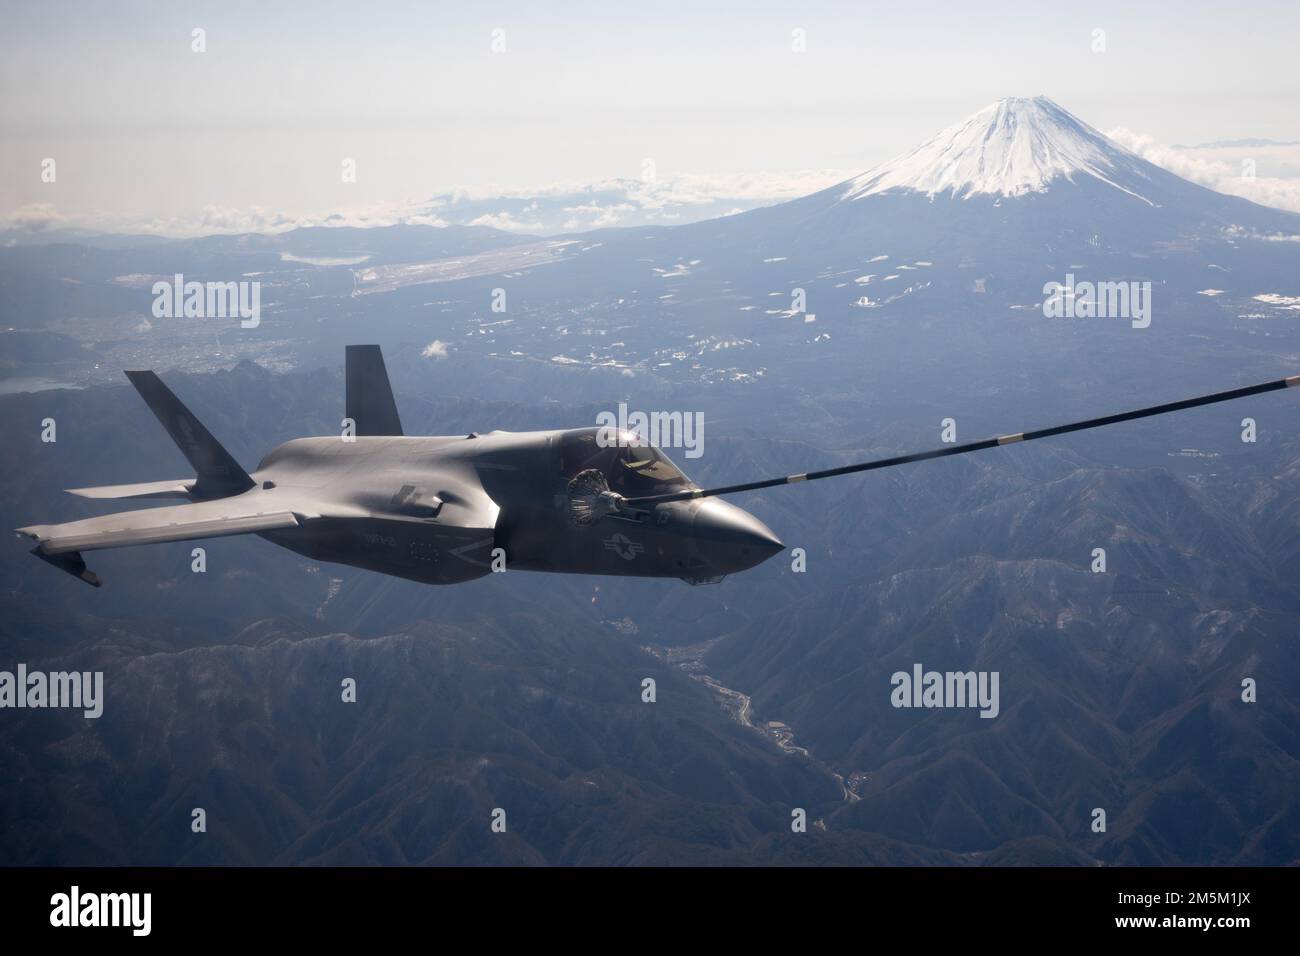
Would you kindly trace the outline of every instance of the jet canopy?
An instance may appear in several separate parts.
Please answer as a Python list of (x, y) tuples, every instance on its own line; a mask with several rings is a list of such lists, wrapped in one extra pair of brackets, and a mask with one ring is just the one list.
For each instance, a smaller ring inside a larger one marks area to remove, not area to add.
[(601, 427), (565, 432), (560, 440), (561, 467), (565, 477), (571, 479), (582, 471), (597, 470), (604, 478), (610, 491), (625, 497), (633, 497), (669, 493), (686, 490), (693, 487), (681, 470), (660, 450), (646, 443), (635, 433)]

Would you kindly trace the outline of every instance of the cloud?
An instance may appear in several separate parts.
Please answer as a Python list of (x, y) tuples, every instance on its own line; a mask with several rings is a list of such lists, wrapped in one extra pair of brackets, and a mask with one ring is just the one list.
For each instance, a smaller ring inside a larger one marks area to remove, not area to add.
[(858, 174), (862, 170), (824, 169), (781, 171), (760, 171), (735, 174), (700, 174), (686, 173), (650, 183), (638, 183), (639, 188), (630, 191), (631, 197), (641, 200), (643, 205), (691, 205), (730, 201), (773, 203), (801, 197), (843, 182)]
[(517, 220), (508, 212), (500, 212), (481, 215), (466, 224), (470, 226), (485, 226), (511, 232), (535, 232), (540, 231), (545, 227), (540, 223), (524, 223)]
[(459, 224), (491, 227), (509, 232), (534, 234), (642, 224), (688, 222), (796, 198), (850, 179), (858, 170), (818, 169), (720, 174), (682, 173), (650, 181), (628, 178), (605, 179), (586, 183), (558, 182), (527, 187), (494, 185), (459, 188), (431, 199), (380, 201), (354, 207), (304, 213), (255, 206), (239, 207), (211, 203), (191, 212), (169, 217), (125, 217), (96, 214), (62, 215), (48, 203), (32, 203), (0, 218), (0, 226), (34, 233), (57, 225), (111, 233), (144, 234), (172, 238), (245, 233), (273, 234), (303, 227), (348, 227), (371, 228), (402, 224), (440, 226)]
[(203, 207), (199, 221), (199, 229), (205, 233), (273, 232), (293, 227), (298, 224), (296, 219), (255, 206), (244, 209), (211, 205)]
[(1247, 199), (1260, 204), (1300, 213), (1300, 179), (1243, 175), (1250, 168), (1243, 164), (1252, 158), (1247, 150), (1235, 150), (1243, 154), (1234, 162), (1222, 157), (1229, 154), (1227, 150), (1178, 147), (1161, 144), (1151, 136), (1120, 127), (1106, 132), (1110, 138), (1141, 157), (1186, 179), (1223, 193)]
[(166, 218), (112, 217), (103, 215), (75, 216), (61, 214), (49, 203), (27, 204), (0, 218), (0, 228), (36, 232), (57, 226), (74, 227), (98, 232), (153, 235), (171, 238), (252, 233), (273, 234), (304, 227), (351, 227), (370, 228), (402, 224), (440, 226), (450, 225), (447, 221), (408, 201), (386, 201), (324, 213), (301, 215), (270, 210), (259, 206), (238, 207), (210, 204), (191, 214)]
[(447, 357), (448, 353), (448, 343), (439, 340), (435, 340), (424, 348), (421, 354), (425, 358), (434, 358), (439, 359)]
[(0, 228), (35, 233), (66, 223), (66, 219), (59, 213), (54, 205), (47, 203), (30, 203), (20, 207), (5, 217), (0, 217)]
[[(571, 225), (566, 224), (566, 228), (602, 228), (615, 226), (629, 214), (637, 210), (637, 206), (630, 203), (619, 203), (607, 206), (592, 203), (565, 207), (563, 211), (573, 216), (568, 221)], [(584, 227), (582, 218), (587, 217)]]

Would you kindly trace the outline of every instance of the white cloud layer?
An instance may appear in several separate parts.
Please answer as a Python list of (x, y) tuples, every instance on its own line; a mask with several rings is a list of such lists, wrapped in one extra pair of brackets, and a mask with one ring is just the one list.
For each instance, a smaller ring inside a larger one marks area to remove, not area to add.
[[(490, 185), (459, 189), (431, 199), (376, 202), (317, 214), (296, 214), (253, 206), (242, 209), (210, 204), (190, 215), (169, 218), (129, 219), (74, 214), (48, 203), (30, 203), (0, 217), (0, 231), (34, 236), (53, 229), (156, 235), (177, 238), (216, 234), (275, 233), (308, 226), (377, 227), (401, 224), (486, 226), (522, 234), (553, 234), (622, 226), (686, 223), (730, 214), (803, 196), (847, 181), (862, 171), (826, 168), (788, 171), (759, 171), (736, 174), (683, 174), (657, 179), (609, 179), (584, 184), (559, 182), (540, 186)], [(1300, 143), (1241, 142), (1191, 147), (1165, 145), (1146, 135), (1123, 127), (1110, 130), (1107, 135), (1124, 147), (1182, 177), (1215, 190), (1270, 206), (1300, 213)], [(1254, 176), (1245, 175), (1254, 163)]]
[(1161, 144), (1151, 136), (1120, 127), (1106, 132), (1110, 138), (1145, 159), (1191, 181), (1223, 193), (1247, 199), (1260, 204), (1300, 213), (1300, 178), (1261, 175), (1261, 171), (1271, 167), (1288, 170), (1300, 168), (1300, 144), (1276, 144), (1248, 147), (1211, 146), (1207, 147), (1180, 147)]
[(215, 234), (274, 233), (307, 226), (375, 227), (402, 224), (486, 226), (529, 235), (652, 223), (672, 224), (699, 220), (802, 196), (848, 179), (857, 171), (821, 169), (720, 175), (686, 174), (655, 180), (611, 179), (588, 183), (554, 183), (537, 187), (497, 185), (460, 189), (432, 199), (377, 202), (348, 209), (312, 214), (297, 214), (254, 206), (242, 209), (210, 204), (192, 215), (167, 218), (116, 218), (66, 213), (47, 203), (28, 204), (0, 218), (0, 230), (34, 233), (54, 228), (74, 228), (101, 232), (157, 235), (178, 238)]

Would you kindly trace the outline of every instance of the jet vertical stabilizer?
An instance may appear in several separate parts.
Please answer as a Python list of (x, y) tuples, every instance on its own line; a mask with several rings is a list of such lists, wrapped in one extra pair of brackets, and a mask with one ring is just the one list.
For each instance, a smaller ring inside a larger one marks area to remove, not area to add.
[(193, 414), (152, 371), (127, 371), (125, 374), (196, 471), (197, 479), (189, 490), (193, 497), (200, 499), (221, 498), (239, 494), (253, 487), (254, 482), (246, 472)]
[(402, 436), (403, 432), (379, 345), (348, 345), (346, 349), (346, 416), (354, 421), (356, 436)]

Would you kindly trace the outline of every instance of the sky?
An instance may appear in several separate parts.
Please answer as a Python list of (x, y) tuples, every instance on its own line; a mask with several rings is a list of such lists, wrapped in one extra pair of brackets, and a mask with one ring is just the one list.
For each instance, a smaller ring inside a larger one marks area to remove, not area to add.
[[(394, 2), (7, 2), (0, 45), (0, 223), (71, 224), (181, 231), (242, 227), (350, 210), (398, 207), (456, 189), (537, 189), (643, 175), (648, 159), (661, 179), (685, 175), (772, 184), (817, 170), (857, 173), (910, 148), (998, 98), (1044, 94), (1100, 130), (1118, 130), (1155, 152), (1179, 144), (1254, 138), (1300, 142), (1300, 70), (1295, 69), (1300, 3), (1178, 3), (647, 3), (449, 4)], [(55, 159), (56, 181), (41, 181), (46, 158)], [(343, 182), (343, 160), (355, 160), (355, 182)], [(194, 52), (193, 30), (204, 30), (205, 51)], [(1289, 153), (1276, 166), (1299, 179)]]

